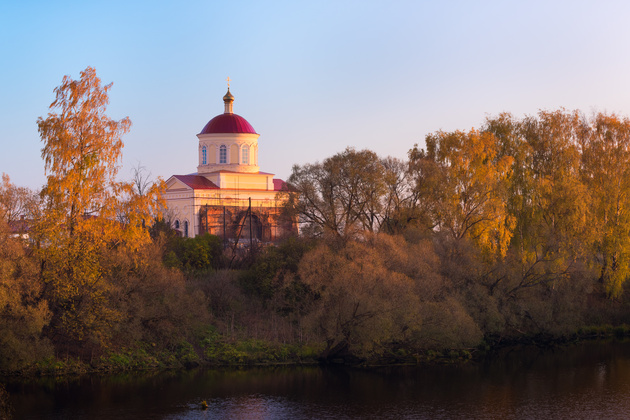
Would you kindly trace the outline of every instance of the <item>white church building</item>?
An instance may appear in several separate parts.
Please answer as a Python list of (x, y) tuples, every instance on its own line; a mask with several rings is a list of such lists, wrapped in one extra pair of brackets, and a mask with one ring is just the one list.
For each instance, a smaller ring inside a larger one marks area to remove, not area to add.
[(224, 98), (224, 112), (211, 119), (198, 134), (198, 164), (196, 172), (184, 175), (173, 175), (166, 182), (165, 200), (173, 228), (177, 230), (186, 238), (206, 233), (214, 234), (232, 242), (272, 242), (297, 231), (297, 222), (283, 212), (284, 195), (278, 193), (286, 190), (286, 182), (274, 178), (274, 174), (260, 171), (258, 163), (259, 135), (247, 120), (233, 112), (234, 96), (230, 93), (229, 87)]

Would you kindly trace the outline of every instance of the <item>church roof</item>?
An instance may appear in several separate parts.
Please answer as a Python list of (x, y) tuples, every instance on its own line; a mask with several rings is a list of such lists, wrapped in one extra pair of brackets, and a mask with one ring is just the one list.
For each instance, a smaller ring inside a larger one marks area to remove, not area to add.
[(212, 119), (205, 125), (200, 134), (225, 133), (248, 133), (257, 134), (251, 124), (244, 118), (236, 114), (225, 113), (217, 116)]
[(219, 189), (219, 187), (211, 181), (206, 178), (206, 177), (198, 175), (173, 175), (174, 178), (176, 178), (188, 186), (193, 189)]
[[(189, 187), (196, 190), (207, 189), (220, 189), (217, 185), (204, 176), (192, 174), (190, 175), (173, 175), (173, 177), (179, 180), (185, 184)], [(274, 192), (275, 191), (287, 190), (289, 188), (287, 183), (281, 179), (273, 179)], [(261, 174), (267, 174), (262, 172), (258, 172)], [(228, 171), (222, 171), (225, 172), (230, 172)]]
[(285, 190), (285, 192), (288, 188), (288, 184), (284, 181), (280, 179), (273, 179), (274, 191), (278, 191)]
[(257, 172), (242, 172), (229, 170), (223, 169), (219, 169), (221, 170), (212, 171), (209, 173), (231, 173), (235, 174), (252, 175), (276, 175), (273, 173), (259, 171)]

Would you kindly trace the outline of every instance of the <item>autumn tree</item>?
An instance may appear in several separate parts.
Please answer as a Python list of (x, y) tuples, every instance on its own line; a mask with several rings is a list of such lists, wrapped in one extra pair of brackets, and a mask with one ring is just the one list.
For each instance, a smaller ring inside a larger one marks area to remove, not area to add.
[(320, 162), (294, 166), (289, 181), (293, 197), (288, 202), (293, 205), (305, 230), (317, 236), (330, 235), (337, 237), (353, 237), (364, 231), (377, 232), (384, 220), (383, 207), (383, 199), (387, 192), (385, 181), (385, 168), (382, 161), (374, 152), (367, 150), (357, 151), (348, 147), (344, 152), (339, 153)]
[(116, 197), (124, 186), (116, 180), (119, 162), (122, 157), (123, 143), (121, 137), (132, 127), (128, 116), (119, 121), (112, 120), (105, 113), (109, 100), (108, 92), (113, 84), (101, 86), (101, 82), (93, 68), (89, 67), (82, 71), (80, 80), (74, 80), (65, 75), (61, 85), (55, 89), (56, 98), (50, 106), (51, 111), (46, 118), (37, 118), (38, 130), (44, 144), (42, 151), (47, 177), (47, 183), (43, 192), (49, 201), (50, 212), (62, 223), (69, 236), (73, 236), (77, 225), (87, 216), (98, 215), (104, 220), (113, 218), (117, 202)]
[(165, 202), (163, 198), (163, 193), (166, 187), (162, 178), (160, 177), (153, 179), (150, 172), (144, 167), (139, 164), (132, 169), (132, 178), (130, 182), (125, 184), (118, 198), (117, 219), (126, 226), (145, 227), (152, 224), (154, 220), (162, 220), (165, 208)]
[[(150, 195), (141, 196), (133, 192), (133, 184), (116, 180), (123, 144), (121, 136), (130, 130), (131, 122), (127, 117), (117, 121), (107, 117), (108, 92), (113, 84), (103, 86), (94, 69), (89, 67), (82, 71), (79, 81), (65, 76), (60, 86), (55, 89), (56, 98), (51, 105), (48, 116), (37, 120), (39, 133), (44, 144), (42, 151), (48, 181), (42, 192), (46, 205), (44, 217), (35, 228), (43, 239), (40, 251), (42, 259), (42, 275), (53, 314), (48, 334), (58, 342), (71, 343), (81, 347), (90, 344), (97, 348), (107, 345), (114, 324), (121, 319), (121, 314), (108, 304), (108, 298), (117, 285), (105, 280), (102, 255), (109, 249), (127, 247), (131, 252), (150, 239), (141, 222), (150, 216), (145, 215), (156, 200), (157, 189)], [(131, 204), (137, 209), (122, 223), (116, 220), (116, 216), (123, 212), (122, 208)]]
[(19, 369), (27, 365), (51, 354), (51, 347), (49, 343), (42, 335), (43, 330), (50, 320), (51, 314), (46, 300), (42, 299), (42, 285), (38, 277), (36, 260), (31, 257), (22, 240), (13, 236), (6, 221), (0, 218), (0, 370), (8, 370)]
[(571, 253), (581, 252), (578, 248), (589, 240), (587, 223), (588, 195), (585, 187), (580, 178), (580, 149), (578, 138), (583, 127), (581, 115), (577, 111), (569, 112), (562, 109), (555, 111), (542, 111), (535, 117), (526, 117), (522, 123), (523, 135), (530, 149), (529, 170), (531, 202), (526, 204), (531, 206), (530, 226), (543, 230), (530, 232), (528, 236), (532, 238), (541, 237), (554, 238), (555, 246), (563, 247)]
[(511, 173), (507, 189), (507, 208), (509, 213), (516, 217), (516, 223), (514, 238), (518, 241), (524, 226), (520, 223), (526, 203), (531, 203), (532, 161), (531, 148), (526, 141), (523, 135), (522, 122), (508, 113), (502, 113), (495, 117), (488, 117), (482, 126), (481, 131), (493, 134), (497, 140), (497, 157), (501, 158), (506, 156), (512, 158)]
[(468, 132), (437, 132), (426, 136), (426, 151), (415, 147), (409, 152), (410, 168), (414, 178), (417, 199), (426, 205), (435, 230), (449, 233), (455, 239), (470, 238), (482, 248), (495, 255), (504, 255), (512, 235), (514, 221), (506, 208), (507, 188), (513, 160), (511, 156), (499, 156), (497, 140), (494, 134), (472, 130)]
[(577, 142), (584, 124), (579, 112), (568, 112), (562, 109), (555, 111), (541, 111), (535, 116), (527, 116), (521, 121), (515, 134), (522, 140), (522, 151), (517, 156), (517, 163), (511, 196), (512, 210), (517, 221), (515, 248), (516, 258), (522, 265), (519, 281), (514, 285), (512, 290), (537, 286), (552, 287), (556, 282), (569, 280), (573, 271), (577, 268), (591, 239), (591, 227), (588, 222), (589, 198), (586, 188), (580, 178), (580, 148)]
[(42, 299), (42, 286), (38, 277), (37, 262), (27, 244), (31, 234), (27, 224), (32, 223), (37, 214), (38, 201), (34, 192), (27, 188), (17, 186), (11, 182), (8, 175), (3, 174), (0, 184), (0, 370), (18, 369), (42, 357), (50, 355), (51, 347), (46, 339), (42, 337), (42, 331), (51, 318), (46, 300)]
[(378, 352), (393, 341), (404, 341), (415, 333), (421, 326), (418, 297), (414, 292), (414, 283), (408, 276), (388, 269), (383, 257), (376, 248), (357, 241), (349, 241), (338, 249), (322, 245), (306, 253), (300, 262), (298, 271), (301, 279), (319, 298), (317, 305), (308, 313), (305, 323), (325, 341), (326, 346), (322, 358), (331, 358), (342, 357), (347, 354), (366, 355), (374, 351)]
[(616, 297), (620, 295), (624, 283), (630, 275), (630, 119), (613, 115), (599, 114), (593, 116), (589, 124), (585, 124), (580, 137), (582, 180), (589, 192), (590, 214), (588, 224), (594, 228), (592, 253), (600, 275), (600, 281), (604, 286), (608, 295)]

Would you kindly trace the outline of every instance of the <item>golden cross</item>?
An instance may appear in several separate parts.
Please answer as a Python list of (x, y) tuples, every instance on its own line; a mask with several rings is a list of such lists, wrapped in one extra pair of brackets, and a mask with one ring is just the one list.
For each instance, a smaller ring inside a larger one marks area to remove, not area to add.
[(227, 77), (226, 81), (227, 79), (227, 85), (229, 90), (230, 84), (230, 77)]

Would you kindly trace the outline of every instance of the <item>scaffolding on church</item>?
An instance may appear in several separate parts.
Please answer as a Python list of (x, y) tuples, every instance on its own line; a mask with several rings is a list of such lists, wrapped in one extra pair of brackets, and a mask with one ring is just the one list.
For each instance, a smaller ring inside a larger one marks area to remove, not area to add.
[(296, 228), (292, 220), (283, 216), (281, 207), (260, 204), (256, 207), (252, 204), (252, 200), (249, 196), (247, 201), (239, 199), (216, 199), (209, 203), (201, 204), (198, 212), (199, 218), (198, 222), (199, 234), (209, 233), (221, 237), (225, 248), (230, 247), (239, 248), (272, 243), (289, 233), (294, 232)]

